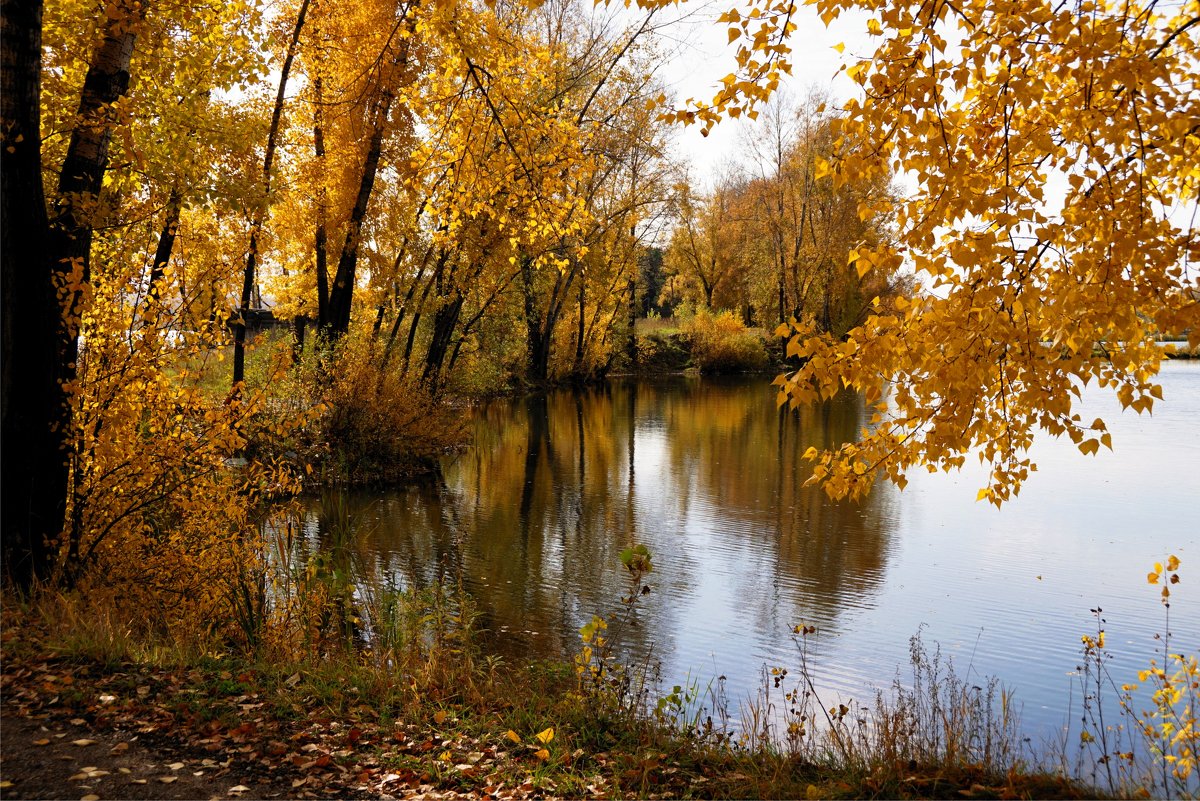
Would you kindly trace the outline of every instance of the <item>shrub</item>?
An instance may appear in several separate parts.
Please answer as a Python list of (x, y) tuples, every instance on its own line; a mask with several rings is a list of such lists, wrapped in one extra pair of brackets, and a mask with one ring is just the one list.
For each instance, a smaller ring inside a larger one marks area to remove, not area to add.
[(638, 367), (666, 370), (682, 370), (687, 367), (689, 360), (687, 344), (679, 333), (671, 330), (655, 330), (638, 337)]
[(714, 315), (702, 309), (685, 325), (683, 330), (690, 343), (693, 364), (704, 373), (745, 372), (766, 369), (769, 364), (769, 357), (761, 337), (749, 330), (729, 312)]
[[(403, 375), (394, 361), (383, 369), (373, 339), (352, 333), (336, 344), (309, 349), (283, 380), (264, 388), (270, 398), (251, 441), (260, 449), (313, 466), (323, 480), (354, 484), (401, 480), (432, 469), (441, 455), (465, 440), (464, 416), (431, 397), (416, 379)], [(303, 414), (307, 422), (281, 439), (275, 433), (283, 429), (272, 419), (291, 420)]]

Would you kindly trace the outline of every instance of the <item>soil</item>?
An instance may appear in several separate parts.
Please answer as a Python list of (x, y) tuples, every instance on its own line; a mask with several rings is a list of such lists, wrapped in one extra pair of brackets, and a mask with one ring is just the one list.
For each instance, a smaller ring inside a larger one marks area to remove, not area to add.
[(354, 687), (333, 688), (345, 701), (336, 712), (308, 696), (299, 672), (279, 685), (263, 684), (252, 668), (191, 665), (159, 666), (67, 658), (43, 646), (33, 628), (5, 625), (0, 640), (4, 644), (0, 680), (0, 799), (321, 799), (526, 799), (547, 794), (527, 778), (532, 749), (498, 745), (454, 731), (444, 716), (425, 723), (383, 719), (367, 699), (358, 698)]
[(264, 768), (256, 771), (245, 765), (223, 765), (207, 754), (201, 756), (179, 746), (163, 735), (139, 734), (126, 731), (95, 731), (81, 719), (67, 720), (48, 714), (28, 718), (6, 712), (0, 718), (0, 797), (7, 799), (198, 799), (227, 798), (264, 799), (287, 797), (292, 793), (291, 780)]

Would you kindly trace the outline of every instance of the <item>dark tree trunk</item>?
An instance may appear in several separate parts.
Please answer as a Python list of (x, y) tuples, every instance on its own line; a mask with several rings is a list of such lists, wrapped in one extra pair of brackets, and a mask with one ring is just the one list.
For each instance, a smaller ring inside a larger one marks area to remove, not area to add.
[(60, 320), (61, 312), (53, 281), (57, 267), (48, 260), (48, 221), (41, 173), (40, 78), (42, 3), (38, 0), (4, 0), (0, 5), (0, 70), (0, 116), (6, 123), (0, 155), (0, 288), (2, 295), (2, 335), (0, 407), (4, 460), (0, 470), (3, 498), (1, 508), (4, 576), (22, 590), (49, 576), (53, 566), (53, 544), (61, 533), (68, 489), (68, 475), (64, 446), (69, 422), (67, 400), (58, 379), (69, 374)]
[(542, 383), (546, 380), (548, 368), (548, 352), (543, 346), (544, 337), (543, 324), (537, 310), (531, 258), (525, 255), (522, 259), (521, 269), (527, 344), (526, 365), (526, 379), (533, 383)]
[[(56, 286), (67, 287), (59, 321), (60, 370), (58, 380), (64, 383), (74, 380), (78, 373), (80, 321), (86, 286), (90, 283), (90, 251), (100, 206), (101, 192), (115, 120), (113, 108), (129, 87), (131, 62), (136, 36), (146, 15), (146, 6), (135, 2), (118, 2), (108, 16), (103, 36), (91, 57), (81, 93), (76, 121), (59, 176), (54, 214), (49, 226), (49, 268)], [(74, 497), (65, 503), (71, 505), (66, 580), (71, 583), (77, 576), (76, 569), (82, 535), (83, 505), (86, 499), (80, 464), (75, 463)], [(60, 418), (54, 426), (62, 440), (58, 458), (69, 461), (68, 446), (75, 434), (75, 422), (69, 403), (58, 404)]]
[(388, 115), (392, 98), (390, 94), (384, 94), (380, 99), (376, 108), (372, 135), (363, 167), (358, 194), (348, 224), (348, 228), (330, 293), (328, 305), (328, 332), (335, 337), (345, 334), (349, 328), (358, 257), (362, 228), (378, 170)]
[(585, 282), (581, 279), (578, 290), (578, 300), (576, 340), (574, 359), (574, 371), (577, 376), (582, 376), (583, 370), (585, 327)]
[[(417, 288), (423, 277), (427, 262), (423, 261), (416, 275), (411, 282), (403, 300), (398, 308), (385, 346), (381, 364), (381, 370), (386, 367), (391, 358), (400, 329), (411, 304)], [(425, 299), (426, 295), (422, 295), (421, 304)], [(427, 284), (427, 293), (429, 284)]]
[(108, 153), (114, 122), (112, 118), (114, 104), (126, 93), (130, 78), (129, 70), (137, 31), (145, 14), (144, 6), (119, 2), (114, 16), (108, 18), (103, 37), (92, 56), (82, 89), (75, 125), (59, 177), (55, 207), (49, 230), (49, 263), (56, 280), (72, 289), (66, 293), (66, 306), (61, 334), (66, 350), (63, 380), (73, 379), (78, 346), (77, 338), (83, 290), (90, 279), (90, 252), (97, 205), (108, 160)]
[(781, 267), (778, 277), (777, 289), (778, 317), (778, 322), (782, 324), (786, 322), (785, 313), (785, 293), (784, 278)]
[(422, 376), (422, 382), (432, 394), (436, 395), (440, 382), (442, 369), (464, 301), (464, 295), (456, 290), (451, 298), (437, 309), (434, 318), (433, 330)]
[(244, 378), (245, 346), (247, 328), (245, 314), (250, 307), (255, 282), (259, 235), (264, 224), (270, 197), (271, 171), (280, 129), (287, 82), (309, 6), (311, 0), (303, 0), (297, 15), (297, 19), (281, 70), (279, 82), (266, 144), (263, 166), (263, 197), (261, 206), (255, 211), (251, 224), (249, 243), (238, 312), (234, 328), (234, 349), (232, 391), (237, 393)]
[(637, 282), (631, 280), (629, 288), (628, 315), (628, 324), (629, 330), (626, 342), (626, 350), (629, 363), (631, 369), (636, 369), (638, 362), (636, 327), (638, 317), (639, 305), (637, 301)]
[(571, 268), (564, 273), (558, 273), (552, 285), (544, 316), (537, 307), (538, 302), (532, 267), (532, 259), (525, 257), (522, 262), (521, 271), (523, 284), (527, 339), (527, 364), (526, 379), (535, 384), (546, 383), (554, 331), (578, 270), (578, 264), (573, 262)]
[(149, 322), (161, 295), (161, 284), (173, 250), (173, 246), (176, 239), (182, 204), (182, 196), (178, 188), (173, 187), (169, 197), (165, 217), (148, 279), (148, 287), (144, 311), (145, 319)]
[(326, 155), (323, 132), (323, 80), (319, 75), (314, 82), (315, 101), (314, 108), (314, 153), (319, 165), (321, 184), (318, 195), (317, 224), (314, 240), (316, 277), (316, 284), (318, 299), (318, 328), (323, 329), (329, 324), (328, 315), (329, 299), (327, 226), (328, 207), (327, 190), (325, 183), (324, 161)]
[(293, 363), (298, 363), (302, 360), (303, 354), (308, 318), (303, 315), (296, 315), (293, 320), (293, 342), (292, 357)]

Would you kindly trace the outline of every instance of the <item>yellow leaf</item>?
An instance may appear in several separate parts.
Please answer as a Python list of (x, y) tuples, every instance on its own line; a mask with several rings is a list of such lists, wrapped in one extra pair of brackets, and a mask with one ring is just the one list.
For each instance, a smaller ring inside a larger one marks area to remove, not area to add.
[(1166, 566), (1167, 570), (1175, 571), (1179, 567), (1180, 561), (1178, 557), (1174, 555), (1171, 555), (1168, 560)]
[(448, 714), (445, 710), (439, 710), (434, 713), (434, 718), (435, 724), (440, 725), (446, 721)]
[(536, 739), (537, 739), (544, 744), (547, 744), (553, 740), (554, 736), (554, 731), (553, 727), (549, 727), (536, 735)]
[(547, 749), (541, 749), (535, 753), (535, 757), (539, 760), (544, 761), (549, 759), (550, 753)]
[(728, 43), (731, 43), (738, 39), (741, 36), (742, 32), (739, 28), (734, 27), (730, 27), (727, 32), (728, 36)]
[(511, 741), (515, 743), (520, 743), (521, 741), (520, 737), (515, 731), (510, 729), (506, 732), (504, 736)]

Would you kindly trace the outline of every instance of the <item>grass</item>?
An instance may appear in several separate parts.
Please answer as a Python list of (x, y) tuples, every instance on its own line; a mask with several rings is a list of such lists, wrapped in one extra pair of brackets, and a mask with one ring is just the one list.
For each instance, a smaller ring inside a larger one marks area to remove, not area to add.
[(48, 593), (32, 604), (5, 604), (4, 669), (36, 664), (71, 665), (79, 677), (67, 702), (75, 712), (95, 708), (102, 694), (131, 696), (130, 687), (153, 687), (145, 714), (186, 738), (210, 737), (213, 731), (242, 732), (251, 706), (263, 754), (316, 728), (344, 739), (353, 730), (363, 746), (328, 750), (346, 761), (346, 775), (369, 776), (348, 790), (375, 792), (381, 776), (395, 776), (412, 785), (483, 794), (489, 788), (574, 797), (785, 798), (1086, 797), (1093, 791), (1022, 761), (1011, 719), (995, 710), (998, 697), (959, 680), (933, 655), (914, 644), (914, 683), (880, 696), (871, 708), (828, 708), (806, 676), (803, 629), (797, 637), (801, 667), (796, 675), (767, 672), (761, 694), (743, 705), (740, 724), (734, 722), (718, 685), (656, 693), (644, 670), (623, 665), (597, 641), (596, 663), (605, 666), (600, 682), (581, 681), (576, 665), (563, 662), (500, 663), (475, 649), (469, 603), (455, 586), (443, 584), (420, 592), (396, 592), (402, 600), (396, 638), (386, 654), (328, 638), (324, 650), (266, 650), (254, 655), (187, 632), (149, 632), (119, 622), (118, 610), (98, 611), (88, 599)]
[[(1117, 687), (1108, 675), (1102, 618), (1084, 642), (1084, 748), (1033, 754), (1022, 739), (1011, 694), (994, 680), (968, 680), (917, 636), (910, 641), (910, 675), (861, 705), (821, 697), (809, 661), (810, 626), (795, 628), (796, 659), (791, 667), (765, 668), (757, 697), (729, 700), (721, 682), (660, 688), (651, 665), (625, 665), (609, 643), (609, 623), (597, 617), (582, 629), (575, 660), (511, 663), (481, 652), (472, 598), (447, 579), (421, 588), (395, 586), (359, 564), (348, 518), (333, 526), (322, 551), (279, 551), (263, 584), (271, 588), (253, 615), (219, 625), (157, 627), (107, 593), (40, 592), (31, 602), (5, 597), (3, 642), (6, 698), (36, 699), (31, 706), (112, 726), (114, 719), (139, 730), (159, 730), (201, 745), (228, 736), (251, 761), (315, 765), (307, 750), (292, 754), (290, 742), (343, 761), (328, 791), (342, 794), (394, 792), (386, 783), (476, 794), (707, 798), (969, 798), (1196, 797), (1195, 751), (1200, 665), (1174, 651), (1169, 631), (1170, 588), (1179, 581), (1175, 556), (1155, 566), (1149, 578), (1165, 604), (1161, 655), (1141, 679), (1153, 693), (1154, 709), (1136, 713), (1132, 686)], [(632, 624), (643, 575), (653, 569), (648, 551), (632, 547), (621, 554), (631, 589), (612, 619), (613, 628)], [(1149, 748), (1139, 751), (1129, 743), (1144, 735)]]

